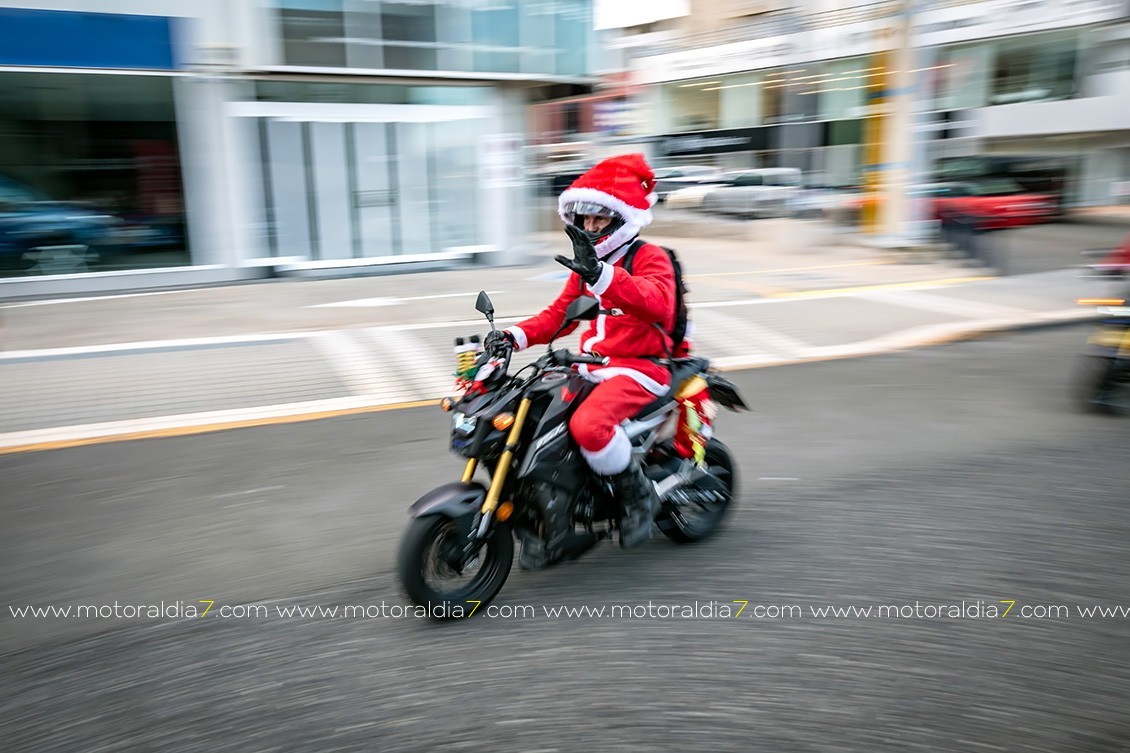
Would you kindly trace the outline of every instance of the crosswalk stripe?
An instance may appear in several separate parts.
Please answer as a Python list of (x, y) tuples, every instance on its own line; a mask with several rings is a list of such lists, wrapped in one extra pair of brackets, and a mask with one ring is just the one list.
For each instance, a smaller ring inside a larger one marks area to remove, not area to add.
[(352, 337), (344, 330), (323, 331), (309, 340), (310, 344), (320, 351), (325, 359), (355, 396), (378, 395), (385, 390), (386, 383), (384, 371), (378, 363), (370, 347)]
[(365, 328), (361, 330), (366, 338), (377, 346), (375, 356), (393, 376), (389, 381), (394, 382), (417, 399), (431, 399), (452, 393), (454, 382), (454, 358), (450, 350), (441, 353), (420, 338), (398, 326)]
[(796, 357), (807, 351), (808, 345), (772, 329), (756, 323), (711, 309), (695, 311), (691, 316), (695, 324), (696, 351), (707, 353), (716, 351), (724, 355), (757, 355)]

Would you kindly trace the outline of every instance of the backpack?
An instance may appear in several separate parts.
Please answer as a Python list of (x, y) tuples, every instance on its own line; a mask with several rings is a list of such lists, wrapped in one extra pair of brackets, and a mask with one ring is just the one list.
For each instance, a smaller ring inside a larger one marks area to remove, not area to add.
[[(688, 289), (683, 278), (682, 268), (674, 249), (663, 246), (658, 246), (666, 252), (671, 261), (674, 271), (676, 284), (675, 289), (676, 307), (674, 324), (672, 329), (669, 333), (672, 338), (672, 347), (677, 348), (685, 339), (688, 323), (688, 313), (685, 300)], [(623, 262), (623, 267), (630, 275), (632, 272), (632, 263), (638, 250), (648, 242), (638, 238), (632, 244)]]

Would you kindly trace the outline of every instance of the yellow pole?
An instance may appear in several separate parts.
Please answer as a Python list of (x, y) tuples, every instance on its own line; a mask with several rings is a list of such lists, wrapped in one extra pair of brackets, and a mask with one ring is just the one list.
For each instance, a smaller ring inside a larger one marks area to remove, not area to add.
[(888, 137), (887, 109), (887, 97), (889, 73), (889, 52), (885, 50), (874, 54), (871, 58), (871, 64), (866, 74), (866, 98), (867, 114), (864, 125), (863, 163), (864, 169), (863, 181), (864, 199), (861, 215), (861, 230), (866, 233), (875, 233), (879, 227), (879, 218), (882, 213), (885, 149)]

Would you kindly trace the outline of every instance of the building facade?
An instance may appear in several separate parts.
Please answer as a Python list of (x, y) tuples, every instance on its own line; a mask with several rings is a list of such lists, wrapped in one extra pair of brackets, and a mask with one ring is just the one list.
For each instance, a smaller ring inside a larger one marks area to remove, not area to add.
[[(659, 164), (708, 163), (726, 167), (790, 166), (804, 170), (808, 183), (838, 186), (860, 185), (866, 162), (865, 141), (875, 95), (875, 77), (890, 76), (888, 56), (904, 43), (913, 62), (910, 77), (913, 107), (913, 137), (923, 143), (922, 178), (939, 168), (986, 157), (1044, 159), (1062, 167), (1070, 176), (1067, 200), (1075, 204), (1117, 203), (1130, 176), (1130, 48), (1127, 0), (895, 0), (794, 3), (777, 0), (695, 0), (684, 17), (622, 28), (634, 83), (648, 87), (642, 101), (643, 125), (636, 137), (649, 143), (652, 156)], [(904, 33), (905, 13), (910, 13), (910, 34)]]
[(75, 0), (0, 3), (0, 298), (239, 280), (279, 273), (364, 272), (392, 264), (424, 269), (462, 258), (505, 262), (521, 252), (512, 239), (520, 235), (535, 188), (522, 173), (530, 104), (557, 95), (589, 91), (595, 55), (591, 0), (383, 0)]

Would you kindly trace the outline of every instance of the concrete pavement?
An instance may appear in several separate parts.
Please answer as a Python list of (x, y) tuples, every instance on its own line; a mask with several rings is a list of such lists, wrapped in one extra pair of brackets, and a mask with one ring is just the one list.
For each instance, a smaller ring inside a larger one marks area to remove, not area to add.
[[(448, 271), (377, 277), (319, 280), (281, 280), (197, 289), (0, 304), (3, 323), (0, 364), (0, 452), (15, 452), (148, 436), (162, 436), (394, 408), (436, 400), (452, 390), (452, 338), (488, 331), (473, 305), (481, 288), (491, 293), (501, 327), (534, 313), (559, 291), (566, 274), (551, 258), (567, 248), (560, 233), (545, 233), (529, 264), (502, 268), (470, 267)], [(989, 270), (940, 257), (925, 262), (885, 251), (836, 244), (834, 237), (798, 243), (805, 226), (784, 226), (744, 238), (698, 238), (652, 235), (648, 239), (678, 248), (687, 274), (698, 350), (724, 370), (856, 356), (962, 338), (981, 332), (1092, 318), (1095, 311), (1075, 305), (1076, 297), (1108, 294), (1117, 289), (1111, 282), (1083, 279), (1075, 268), (998, 278)], [(541, 351), (539, 347), (515, 357), (518, 366), (534, 359)]]

